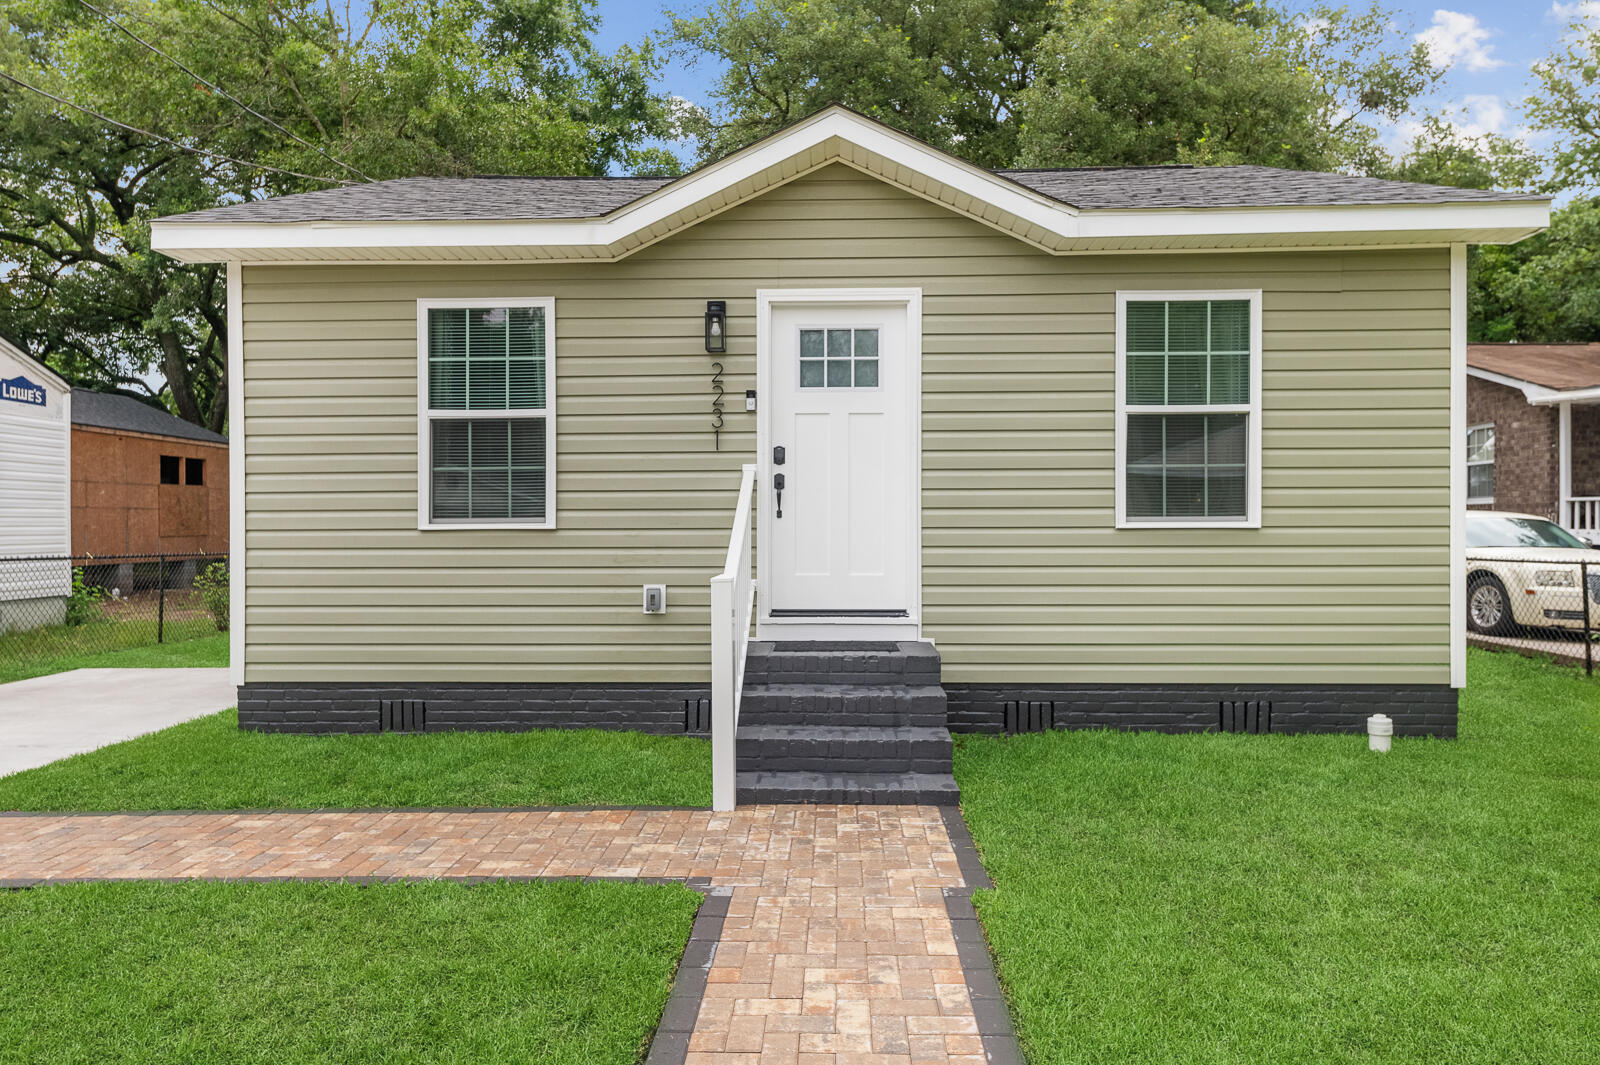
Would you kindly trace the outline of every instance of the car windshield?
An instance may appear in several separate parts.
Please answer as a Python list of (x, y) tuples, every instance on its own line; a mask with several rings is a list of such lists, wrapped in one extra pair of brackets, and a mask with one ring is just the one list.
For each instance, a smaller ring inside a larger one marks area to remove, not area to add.
[(1469, 515), (1466, 525), (1466, 539), (1469, 547), (1486, 548), (1506, 547), (1587, 549), (1589, 546), (1553, 522), (1541, 519), (1495, 515)]

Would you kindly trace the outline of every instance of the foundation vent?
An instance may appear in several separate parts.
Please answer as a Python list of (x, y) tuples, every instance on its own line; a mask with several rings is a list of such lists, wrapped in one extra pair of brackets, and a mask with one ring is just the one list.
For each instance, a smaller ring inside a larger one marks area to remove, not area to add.
[(1055, 727), (1055, 705), (1053, 701), (1019, 701), (1004, 702), (1004, 732), (1008, 734), (1049, 731)]
[(1247, 733), (1253, 734), (1268, 733), (1272, 731), (1271, 723), (1272, 703), (1266, 700), (1238, 700), (1219, 702), (1218, 730), (1224, 732)]
[(711, 698), (692, 698), (683, 700), (684, 722), (684, 731), (690, 733), (708, 733), (711, 729)]
[(427, 703), (422, 700), (396, 699), (398, 700), (379, 700), (379, 732), (420, 733), (426, 730)]

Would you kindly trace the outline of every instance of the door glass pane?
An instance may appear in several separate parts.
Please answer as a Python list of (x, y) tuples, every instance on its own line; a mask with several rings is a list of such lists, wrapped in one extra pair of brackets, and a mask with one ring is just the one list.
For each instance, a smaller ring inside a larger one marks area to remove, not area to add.
[(800, 386), (806, 388), (820, 387), (824, 386), (824, 367), (820, 361), (808, 361), (800, 363)]
[(823, 334), (821, 330), (801, 330), (799, 349), (801, 359), (820, 358), (824, 355)]
[(859, 360), (864, 359), (876, 359), (878, 355), (878, 329), (859, 329), (854, 331), (854, 357)]
[(827, 363), (827, 383), (829, 387), (847, 387), (851, 385), (851, 365), (849, 359), (837, 360), (829, 359)]
[(854, 383), (856, 387), (876, 387), (878, 383), (878, 362), (874, 360), (858, 360), (855, 364), (855, 374)]
[(827, 334), (827, 355), (831, 358), (840, 358), (849, 359), (852, 350), (851, 329), (828, 329)]

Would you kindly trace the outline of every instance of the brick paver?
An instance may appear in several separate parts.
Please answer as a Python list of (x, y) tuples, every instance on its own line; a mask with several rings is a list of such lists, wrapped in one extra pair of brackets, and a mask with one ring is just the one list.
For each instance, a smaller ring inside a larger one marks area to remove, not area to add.
[(492, 877), (499, 876), (704, 877), (732, 892), (685, 1065), (983, 1065), (984, 1053), (943, 892), (964, 883), (939, 809), (913, 806), (758, 806), (727, 813), (693, 810), (409, 811), (62, 815), (0, 816), (0, 879), (128, 879), (182, 877)]

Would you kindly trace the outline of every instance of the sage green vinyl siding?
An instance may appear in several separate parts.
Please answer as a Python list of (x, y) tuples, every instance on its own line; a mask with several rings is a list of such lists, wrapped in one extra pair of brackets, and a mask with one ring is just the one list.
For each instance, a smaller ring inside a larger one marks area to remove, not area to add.
[[(1449, 253), (1435, 250), (1055, 257), (837, 164), (772, 191), (612, 265), (252, 266), (244, 269), (246, 680), (440, 680), (707, 683), (709, 667), (707, 581), (723, 561), (741, 462), (753, 461), (755, 420), (737, 400), (754, 382), (756, 288), (918, 285), (923, 289), (923, 559), (924, 633), (939, 643), (948, 683), (1448, 683)], [(1114, 293), (1119, 289), (1263, 289), (1263, 525), (1262, 529), (1114, 529)], [(556, 530), (417, 530), (417, 298), (555, 298), (558, 434)], [(727, 410), (720, 451), (712, 449), (711, 362), (702, 345), (704, 301), (728, 299)], [(640, 585), (667, 583), (670, 613), (641, 615)]]

